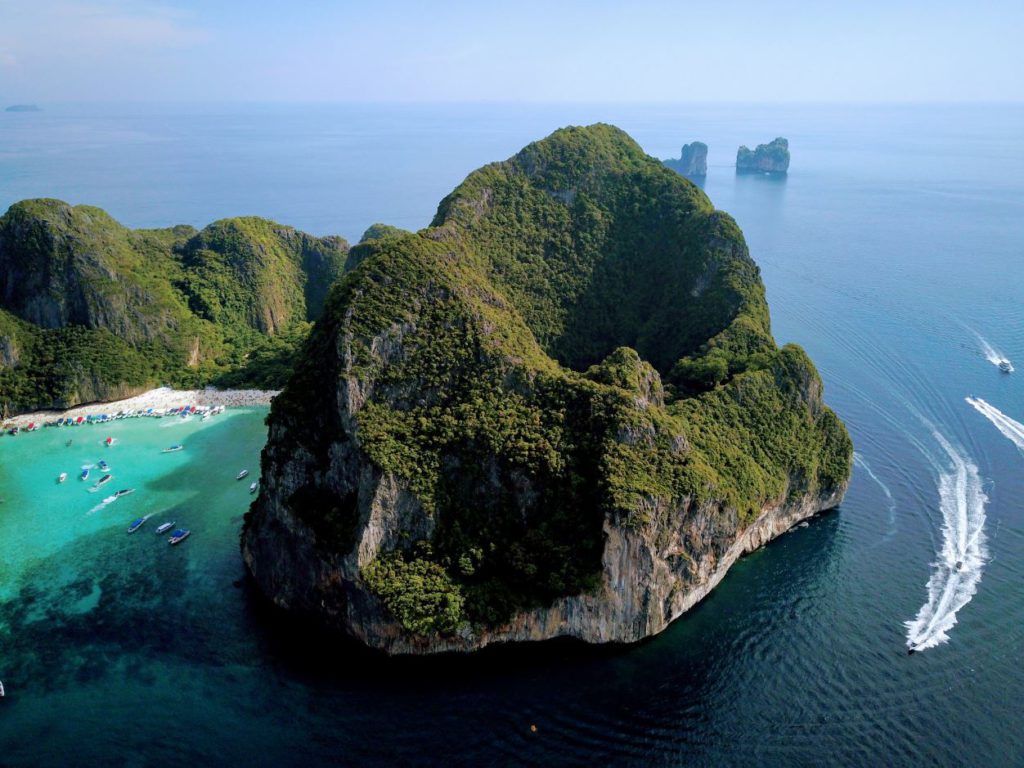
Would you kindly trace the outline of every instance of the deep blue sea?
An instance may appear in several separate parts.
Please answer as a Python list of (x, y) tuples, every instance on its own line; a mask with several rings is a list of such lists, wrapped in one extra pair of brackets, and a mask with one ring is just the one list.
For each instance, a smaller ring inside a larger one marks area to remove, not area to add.
[[(262, 410), (238, 411), (202, 423), (120, 422), (109, 429), (120, 442), (105, 450), (100, 427), (75, 432), (73, 447), (57, 429), (0, 441), (0, 673), (9, 693), (0, 703), (0, 765), (526, 765), (1013, 766), (1024, 760), (1024, 106), (475, 106), (51, 107), (40, 113), (0, 113), (0, 209), (24, 197), (46, 196), (101, 206), (128, 226), (203, 225), (222, 216), (252, 214), (353, 241), (375, 220), (413, 229), (427, 225), (439, 201), (469, 172), (569, 123), (614, 122), (656, 157), (677, 156), (682, 143), (700, 139), (711, 146), (705, 192), (740, 223), (766, 282), (776, 338), (805, 346), (823, 374), (828, 402), (845, 418), (858, 451), (853, 482), (844, 504), (741, 561), (710, 597), (656, 638), (633, 647), (596, 650), (562, 642), (439, 660), (389, 660), (367, 655), (345, 641), (279, 619), (245, 583), (236, 534), (250, 498), (233, 473), (256, 464), (265, 433)], [(779, 137), (789, 138), (793, 159), (788, 178), (734, 175), (735, 147)], [(77, 479), (58, 487), (54, 476), (105, 457), (136, 493), (103, 508)], [(148, 530), (126, 535), (127, 522), (146, 513), (190, 524), (195, 535), (175, 549)], [(180, 439), (187, 451), (163, 456), (158, 448)], [(1015, 375), (998, 371), (1004, 357), (1021, 368)]]

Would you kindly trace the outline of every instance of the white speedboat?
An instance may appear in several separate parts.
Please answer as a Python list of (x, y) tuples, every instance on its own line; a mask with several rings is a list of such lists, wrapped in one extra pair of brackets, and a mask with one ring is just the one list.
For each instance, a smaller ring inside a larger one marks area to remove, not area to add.
[(155, 531), (157, 535), (164, 533), (169, 530), (175, 525), (174, 521), (166, 522), (157, 527)]
[(67, 472), (64, 472), (60, 473), (57, 479), (57, 484), (63, 483), (65, 482), (68, 476)]
[(1007, 374), (1011, 373), (1015, 370), (1009, 360), (1003, 360), (999, 361), (998, 366), (999, 370)]
[(237, 474), (236, 479), (237, 480), (241, 480), (248, 476), (249, 473), (247, 469), (243, 469)]
[(249, 489), (250, 494), (255, 494), (258, 489), (258, 485), (259, 485), (258, 481), (254, 481), (254, 482), (250, 484)]

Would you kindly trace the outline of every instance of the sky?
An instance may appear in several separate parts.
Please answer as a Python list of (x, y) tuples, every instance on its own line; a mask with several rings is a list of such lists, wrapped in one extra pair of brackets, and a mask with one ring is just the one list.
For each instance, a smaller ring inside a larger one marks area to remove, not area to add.
[(375, 1), (153, 0), (0, 0), (0, 103), (105, 101), (194, 102), (467, 102), (983, 102), (1024, 100), (1024, 0), (931, 1), (865, 0), (854, 2), (775, 0), (637, 0), (621, 2), (563, 0)]

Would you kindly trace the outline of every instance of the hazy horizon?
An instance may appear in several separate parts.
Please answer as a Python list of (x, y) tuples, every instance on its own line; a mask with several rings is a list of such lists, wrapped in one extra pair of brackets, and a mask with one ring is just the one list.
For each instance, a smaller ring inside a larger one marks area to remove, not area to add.
[(1024, 50), (1018, 44), (1018, 30), (1024, 27), (1024, 4), (1001, 0), (973, 4), (909, 2), (896, 7), (874, 0), (854, 6), (797, 2), (767, 4), (736, 0), (711, 7), (682, 5), (664, 0), (641, 0), (627, 8), (612, 2), (546, 4), (532, 0), (483, 6), (461, 0), (425, 8), (404, 0), (386, 0), (370, 7), (299, 0), (282, 12), (270, 4), (229, 1), (212, 6), (193, 0), (37, 0), (31, 4), (0, 0), (0, 99), (5, 103), (542, 103), (1015, 103), (1024, 101)]

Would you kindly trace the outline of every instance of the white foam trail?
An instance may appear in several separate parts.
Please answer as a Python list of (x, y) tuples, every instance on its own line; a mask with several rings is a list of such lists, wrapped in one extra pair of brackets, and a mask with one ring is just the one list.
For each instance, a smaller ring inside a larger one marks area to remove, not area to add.
[(985, 357), (990, 363), (997, 366), (1004, 362), (1010, 363), (1009, 359), (1004, 356), (1003, 353), (993, 347), (979, 334), (975, 333), (982, 346), (982, 350)]
[(970, 601), (976, 592), (988, 556), (984, 531), (986, 497), (976, 465), (937, 431), (932, 433), (951, 463), (944, 466), (936, 465), (939, 475), (940, 510), (943, 517), (943, 543), (927, 585), (928, 599), (913, 620), (906, 622), (908, 647), (916, 651), (924, 650), (948, 641), (948, 633), (957, 622), (957, 612)]
[(887, 540), (895, 533), (896, 523), (896, 504), (893, 496), (887, 485), (875, 474), (865, 458), (858, 452), (854, 452), (854, 463), (863, 469), (868, 475), (882, 490), (887, 500), (887, 506), (889, 514), (889, 530), (882, 541)]
[(1020, 451), (1024, 454), (1024, 425), (1016, 421), (985, 401), (979, 398), (966, 397), (965, 401), (983, 415), (1006, 437), (1013, 442)]

